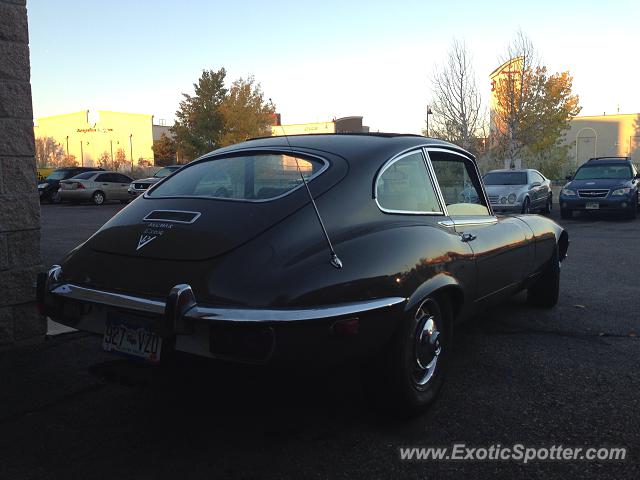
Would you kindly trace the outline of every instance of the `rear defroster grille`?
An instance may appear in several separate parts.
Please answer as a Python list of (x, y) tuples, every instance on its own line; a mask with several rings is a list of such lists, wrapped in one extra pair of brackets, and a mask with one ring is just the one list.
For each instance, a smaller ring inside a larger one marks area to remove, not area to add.
[(147, 214), (143, 219), (143, 221), (165, 222), (190, 224), (195, 222), (199, 218), (201, 214), (200, 212), (171, 210), (155, 210)]

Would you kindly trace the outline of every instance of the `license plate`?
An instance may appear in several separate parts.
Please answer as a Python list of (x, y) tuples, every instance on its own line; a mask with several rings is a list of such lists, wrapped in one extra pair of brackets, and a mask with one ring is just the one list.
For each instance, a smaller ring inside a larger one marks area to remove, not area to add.
[(599, 203), (586, 203), (585, 208), (588, 209), (599, 209)]
[(102, 346), (105, 351), (113, 351), (141, 358), (151, 363), (157, 363), (160, 359), (162, 344), (162, 338), (153, 333), (145, 323), (148, 321), (133, 320), (114, 315), (108, 315), (104, 333)]

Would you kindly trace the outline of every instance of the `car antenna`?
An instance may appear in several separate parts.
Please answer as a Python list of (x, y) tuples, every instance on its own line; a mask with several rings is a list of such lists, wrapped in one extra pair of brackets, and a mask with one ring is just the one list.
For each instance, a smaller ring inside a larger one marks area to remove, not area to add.
[(300, 168), (297, 158), (286, 133), (283, 126), (280, 125), (284, 137), (291, 153), (296, 163), (296, 166), (309, 197), (317, 218), (324, 234), (327, 243), (329, 248), (331, 259), (330, 257), (330, 262), (333, 267), (340, 269), (343, 267), (343, 263), (337, 255), (335, 251), (321, 216), (307, 182)]

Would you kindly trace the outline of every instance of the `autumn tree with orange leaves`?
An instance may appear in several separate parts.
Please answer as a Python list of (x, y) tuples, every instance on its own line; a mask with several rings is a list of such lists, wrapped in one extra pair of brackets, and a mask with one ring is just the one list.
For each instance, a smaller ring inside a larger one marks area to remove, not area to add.
[(531, 41), (520, 31), (508, 49), (507, 59), (516, 59), (509, 75), (502, 76), (494, 86), (495, 102), (491, 120), (492, 126), (491, 142), (493, 157), (499, 159), (507, 159), (513, 168), (517, 159), (522, 160), (522, 167), (537, 168), (550, 178), (558, 178), (568, 155), (568, 146), (563, 144), (564, 133), (568, 130), (571, 119), (580, 112), (579, 99), (572, 91), (573, 78), (568, 71), (550, 74), (545, 66), (539, 63)]

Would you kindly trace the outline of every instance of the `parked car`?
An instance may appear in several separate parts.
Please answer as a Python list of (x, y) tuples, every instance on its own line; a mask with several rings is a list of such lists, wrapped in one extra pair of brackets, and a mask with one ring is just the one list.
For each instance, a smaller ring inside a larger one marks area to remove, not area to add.
[[(104, 349), (151, 362), (170, 361), (178, 352), (234, 362), (276, 365), (284, 363), (304, 366), (356, 359), (363, 361), (365, 384), (388, 405), (395, 405), (403, 412), (417, 410), (432, 402), (443, 381), (452, 350), (452, 324), (525, 288), (530, 304), (550, 308), (558, 301), (560, 266), (568, 250), (568, 232), (548, 218), (535, 215), (495, 217), (487, 199), (473, 155), (449, 143), (413, 135), (367, 134), (332, 134), (256, 139), (215, 151), (187, 165), (148, 190), (38, 280), (38, 304), (54, 321), (102, 336)], [(471, 184), (477, 200), (462, 203), (458, 196)], [(210, 180), (227, 177), (230, 195), (218, 196), (219, 183)]]
[(553, 202), (552, 198), (551, 181), (535, 169), (506, 169), (504, 170), (492, 170), (483, 177), (483, 181), (486, 188), (488, 198), (494, 211), (508, 213), (529, 213), (533, 211), (539, 211), (546, 214), (551, 212)]
[(85, 167), (67, 167), (63, 168), (59, 168), (50, 173), (46, 178), (37, 184), (40, 200), (41, 201), (50, 201), (54, 203), (60, 202), (60, 198), (58, 193), (59, 187), (59, 182), (85, 172), (105, 171), (101, 168)]
[(569, 182), (562, 188), (560, 196), (561, 217), (565, 219), (572, 217), (574, 211), (607, 211), (624, 212), (629, 219), (636, 219), (638, 207), (640, 175), (634, 165), (625, 157), (599, 157), (591, 159), (581, 166), (574, 175), (566, 177)]
[(129, 187), (128, 192), (131, 198), (134, 198), (143, 193), (151, 186), (155, 184), (164, 178), (170, 175), (179, 169), (183, 165), (173, 165), (164, 167), (157, 171), (152, 177), (136, 180), (131, 183)]
[(101, 205), (108, 200), (118, 200), (126, 204), (130, 199), (128, 192), (128, 188), (132, 179), (126, 175), (113, 171), (98, 171), (100, 172), (89, 171), (75, 176), (70, 179), (60, 181), (59, 197), (61, 201), (79, 202), (90, 201), (97, 205)]

